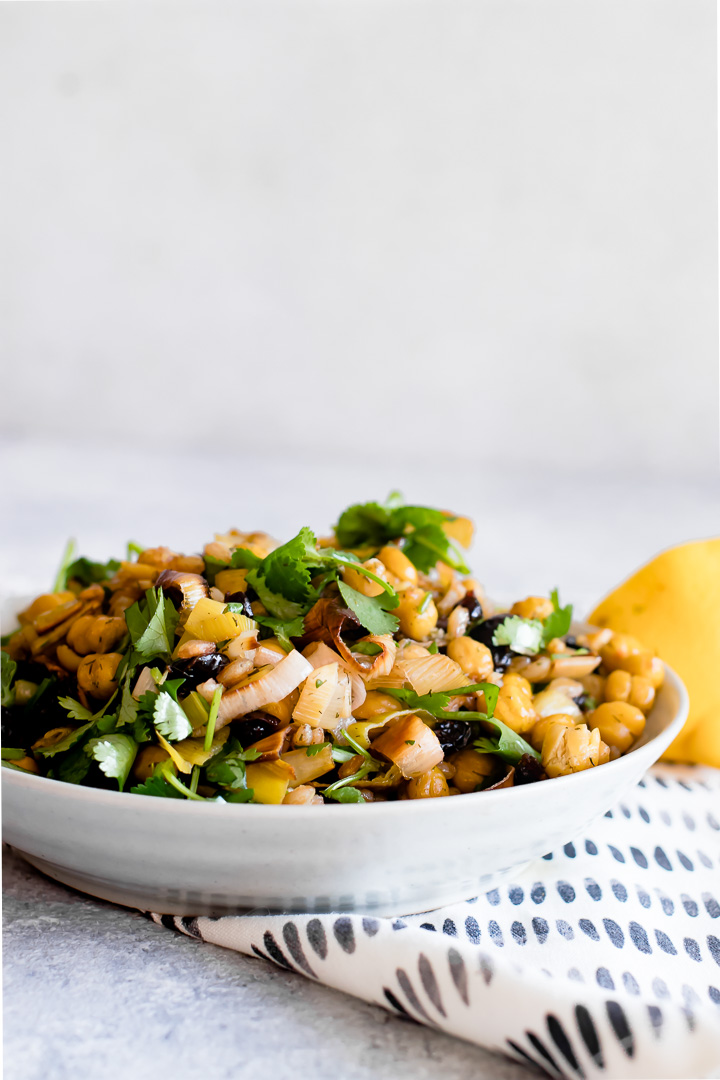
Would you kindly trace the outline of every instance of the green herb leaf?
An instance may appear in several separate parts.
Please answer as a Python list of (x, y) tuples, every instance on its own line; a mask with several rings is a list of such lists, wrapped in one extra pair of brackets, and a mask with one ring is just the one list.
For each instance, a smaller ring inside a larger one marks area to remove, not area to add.
[(90, 739), (84, 751), (93, 758), (99, 765), (102, 772), (107, 776), (118, 780), (119, 791), (123, 789), (138, 749), (138, 744), (130, 736), (123, 734), (114, 734), (103, 737)]
[(4, 651), (0, 653), (0, 674), (1, 684), (0, 703), (4, 708), (13, 704), (15, 695), (13, 687), (13, 683), (15, 679), (17, 668), (16, 662), (12, 660), (9, 654)]
[(222, 560), (216, 558), (212, 556), (204, 555), (204, 570), (203, 575), (210, 586), (214, 586), (217, 573), (228, 568), (228, 564)]
[(58, 703), (62, 708), (66, 710), (70, 719), (74, 720), (87, 722), (94, 719), (94, 714), (77, 700), (70, 697), (58, 697)]
[[(75, 729), (58, 742), (51, 746), (37, 749), (33, 752), (43, 757), (52, 757), (59, 753), (67, 751), (93, 728), (95, 724), (94, 717), (90, 721)], [(73, 699), (63, 699), (71, 701)]]
[(352, 643), (350, 647), (352, 652), (362, 655), (373, 656), (380, 654), (382, 652), (382, 648), (377, 643), (369, 641), (358, 641)]
[(164, 595), (162, 589), (151, 588), (146, 592), (144, 601), (136, 603), (126, 611), (125, 616), (136, 659), (144, 663), (159, 656), (169, 661), (173, 649), (175, 629), (178, 621), (178, 614), (172, 604)]
[(289, 622), (305, 614), (308, 609), (308, 605), (299, 603), (289, 599), (279, 593), (274, 592), (268, 587), (260, 570), (250, 570), (247, 575), (246, 581), (255, 589), (259, 599), (270, 614), (283, 622)]
[(170, 742), (183, 740), (192, 734), (192, 726), (182, 708), (172, 696), (163, 689), (157, 694), (153, 696), (153, 722), (156, 729)]
[[(354, 613), (362, 625), (372, 634), (378, 635), (394, 633), (398, 628), (399, 620), (384, 609), (384, 603), (388, 601), (387, 593), (376, 597), (369, 597), (365, 596), (341, 580), (338, 580), (338, 587), (345, 603)], [(397, 606), (397, 600), (392, 606)]]
[(327, 788), (320, 793), (324, 796), (341, 803), (364, 803), (365, 801), (360, 791), (356, 788), (346, 786), (344, 787), (331, 790)]
[(409, 536), (403, 548), (403, 552), (421, 572), (428, 573), (435, 565), (437, 561), (441, 560), (453, 569), (466, 574), (470, 572), (459, 550), (447, 535), (439, 524), (429, 524), (421, 528), (416, 528)]
[(0, 754), (2, 760), (19, 760), (25, 757), (27, 752), (23, 749), (15, 748), (2, 747)]
[(543, 643), (543, 625), (540, 621), (525, 619), (516, 615), (511, 615), (499, 624), (493, 635), (492, 641), (494, 645), (507, 645), (515, 653), (528, 656), (533, 655), (539, 652)]
[(234, 569), (255, 569), (262, 565), (263, 560), (248, 549), (240, 547), (234, 550), (231, 557), (230, 567)]
[(316, 756), (322, 752), (325, 748), (332, 744), (325, 742), (321, 743), (312, 745), (306, 748), (306, 754), (308, 757), (312, 757)]
[(437, 643), (433, 641), (428, 647), (428, 653), (433, 655), (438, 653), (438, 647)]
[(85, 748), (82, 742), (78, 742), (68, 753), (64, 754), (58, 762), (53, 764), (55, 778), (66, 783), (79, 784), (84, 780), (91, 768), (91, 759), (85, 752)]
[(167, 782), (165, 775), (160, 771), (156, 770), (154, 774), (147, 780), (143, 783), (135, 786), (130, 789), (130, 793), (157, 797), (183, 799), (184, 795)]
[(551, 596), (554, 609), (553, 613), (544, 620), (542, 636), (543, 643), (546, 644), (554, 638), (562, 638), (568, 633), (572, 622), (573, 605), (560, 606), (558, 589), (552, 589)]
[(291, 638), (303, 637), (304, 629), (304, 617), (300, 615), (293, 619), (284, 621), (270, 616), (255, 616), (255, 620), (261, 625), (271, 630), (282, 646), (289, 652), (294, 648)]
[(66, 569), (66, 581), (74, 580), (86, 587), (96, 583), (102, 583), (108, 580), (120, 568), (119, 560), (112, 559), (105, 563), (91, 561), (85, 557), (80, 557), (72, 562)]
[(453, 690), (430, 693), (423, 695), (419, 695), (412, 690), (400, 688), (384, 688), (383, 692), (393, 696), (411, 710), (424, 710), (439, 719), (455, 718), (460, 719), (476, 718), (481, 717), (486, 719), (485, 714), (460, 712), (445, 712), (451, 698), (457, 696), (463, 696), (480, 692), (484, 693), (488, 711), (487, 716), (492, 717), (499, 693), (499, 687), (487, 682), (481, 682)]

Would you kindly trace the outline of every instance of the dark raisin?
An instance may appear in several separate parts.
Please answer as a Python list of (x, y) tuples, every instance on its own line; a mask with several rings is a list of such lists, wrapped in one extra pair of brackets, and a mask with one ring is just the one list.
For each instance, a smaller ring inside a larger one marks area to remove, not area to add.
[(441, 745), (445, 755), (453, 753), (464, 748), (470, 740), (472, 733), (470, 723), (450, 720), (444, 720), (435, 725), (434, 731)]
[(589, 694), (584, 692), (575, 699), (576, 703), (582, 712), (589, 712), (596, 708), (596, 700)]
[(448, 622), (448, 616), (439, 616), (436, 624), (437, 628), (443, 630), (447, 630)]
[(470, 622), (481, 620), (483, 616), (483, 610), (480, 602), (473, 591), (469, 591), (460, 602), (460, 605), (468, 609)]
[(579, 647), (575, 635), (566, 635), (565, 640), (566, 645), (570, 648), (574, 649)]
[(265, 738), (277, 731), (281, 724), (280, 720), (260, 711), (256, 711), (237, 721), (233, 722), (232, 729), (233, 733), (238, 739), (244, 749), (261, 739)]
[(502, 669), (507, 667), (513, 658), (509, 646), (493, 644), (493, 636), (498, 627), (508, 616), (507, 612), (499, 615), (492, 616), (480, 622), (470, 629), (469, 636), (487, 646), (492, 654), (495, 669)]
[(243, 614), (247, 617), (252, 619), (254, 617), (250, 598), (246, 592), (236, 592), (230, 595), (225, 598), (226, 605), (231, 603), (241, 605), (243, 609)]
[(541, 762), (531, 754), (524, 754), (515, 766), (514, 781), (515, 785), (521, 785), (536, 782), (546, 778)]
[(186, 681), (181, 688), (181, 692), (185, 697), (200, 684), (215, 676), (227, 662), (226, 658), (219, 653), (215, 652), (207, 655), (175, 660), (170, 664), (168, 677), (172, 679), (183, 677)]

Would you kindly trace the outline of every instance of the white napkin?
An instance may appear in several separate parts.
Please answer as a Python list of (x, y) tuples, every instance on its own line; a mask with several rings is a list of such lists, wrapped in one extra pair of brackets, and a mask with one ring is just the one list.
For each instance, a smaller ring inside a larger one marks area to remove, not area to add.
[(472, 900), (419, 915), (389, 919), (350, 914), (229, 916), (216, 919), (151, 915), (154, 920), (201, 940), (262, 958), (404, 1016), (540, 1068), (550, 1076), (694, 1078), (720, 1074), (720, 771), (658, 765), (637, 788), (584, 835)]

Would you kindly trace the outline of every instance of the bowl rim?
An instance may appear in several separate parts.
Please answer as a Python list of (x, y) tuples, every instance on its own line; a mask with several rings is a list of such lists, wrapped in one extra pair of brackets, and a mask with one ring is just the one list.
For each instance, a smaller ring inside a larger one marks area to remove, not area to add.
[[(94, 804), (130, 810), (148, 802), (147, 812), (161, 812), (178, 815), (201, 812), (195, 808), (202, 805), (192, 800), (154, 799), (124, 791), (116, 791), (73, 784), (12, 769), (2, 769), (2, 782), (38, 793), (56, 791), (59, 798), (85, 800), (88, 807)], [(409, 800), (397, 800), (389, 802), (365, 803), (360, 811), (357, 804), (338, 803), (334, 813), (397, 814), (438, 813), (440, 808), (451, 813), (462, 812), (463, 807), (470, 811), (482, 797), (482, 806), (489, 807), (488, 796), (495, 800), (507, 798), (514, 791), (513, 798), (535, 798), (536, 785), (530, 784), (518, 787), (467, 793), (460, 798)], [(608, 776), (604, 770), (621, 767), (634, 753), (641, 752), (659, 742), (664, 744), (653, 760), (653, 764), (682, 729), (689, 713), (689, 695), (683, 682), (673, 669), (663, 662), (666, 683), (672, 686), (678, 696), (678, 707), (672, 719), (657, 735), (622, 756), (597, 768), (552, 778), (553, 791), (561, 791), (554, 785), (578, 784), (597, 774), (599, 768)], [(307, 823), (307, 807), (300, 805), (249, 804), (243, 804), (242, 817), (270, 819), (270, 815), (282, 813), (280, 820), (289, 824), (291, 818), (300, 816)], [(215, 812), (225, 816), (230, 814), (237, 823), (238, 807), (232, 804), (211, 803)]]

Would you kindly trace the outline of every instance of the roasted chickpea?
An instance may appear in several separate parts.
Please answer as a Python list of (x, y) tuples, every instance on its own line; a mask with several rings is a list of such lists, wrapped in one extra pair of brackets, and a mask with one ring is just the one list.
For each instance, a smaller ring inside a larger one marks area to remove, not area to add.
[(32, 750), (43, 749), (48, 749), (54, 746), (72, 733), (74, 728), (65, 726), (67, 727), (59, 727), (48, 730), (44, 735), (33, 744)]
[(397, 579), (402, 585), (417, 585), (417, 568), (396, 545), (386, 545), (378, 552), (378, 558), (383, 564), (387, 571)]
[(121, 653), (106, 653), (104, 654), (90, 654), (84, 658), (77, 670), (77, 679), (79, 687), (93, 697), (102, 700), (107, 700), (117, 689), (115, 675), (122, 658)]
[(86, 655), (92, 653), (98, 654), (110, 652), (122, 639), (128, 630), (124, 617), (111, 617), (103, 615), (85, 615), (77, 619), (70, 628), (66, 638), (68, 646), (76, 653), (80, 655)]
[(407, 782), (406, 789), (407, 798), (412, 799), (442, 797), (449, 794), (447, 781), (440, 768), (436, 767), (413, 778)]
[(598, 704), (604, 700), (605, 679), (601, 676), (593, 673), (580, 677), (579, 681), (582, 685), (585, 693), (592, 697)]
[(528, 738), (533, 748), (539, 751), (541, 750), (546, 732), (551, 724), (558, 724), (566, 726), (574, 726), (577, 720), (572, 716), (558, 713), (547, 716), (540, 717), (530, 731)]
[(654, 690), (660, 689), (664, 680), (664, 668), (661, 660), (648, 652), (644, 652), (629, 657), (623, 661), (621, 666), (633, 676), (639, 676), (649, 681)]
[(398, 606), (393, 613), (398, 617), (402, 634), (409, 638), (416, 640), (425, 639), (436, 626), (438, 618), (438, 612), (431, 594), (419, 588), (411, 587), (401, 593)]
[(614, 633), (609, 641), (599, 648), (599, 652), (606, 669), (611, 672), (620, 667), (625, 668), (624, 662), (631, 656), (639, 654), (643, 651), (640, 643), (637, 639), (630, 635), (618, 633)]
[(31, 757), (27, 755), (19, 759), (11, 761), (13, 765), (26, 771), (37, 774), (39, 771), (36, 761)]
[(18, 620), (21, 626), (32, 623), (41, 615), (63, 605), (72, 602), (76, 599), (73, 593), (69, 591), (58, 592), (60, 593), (43, 594), (39, 596), (22, 612), (18, 616)]
[(447, 536), (456, 541), (465, 549), (469, 548), (472, 543), (474, 532), (474, 524), (470, 518), (463, 516), (450, 516), (447, 520), (442, 523), (442, 527)]
[(598, 730), (603, 741), (610, 747), (616, 747), (621, 753), (625, 753), (632, 745), (645, 728), (645, 717), (641, 710), (623, 701), (604, 702), (588, 716), (588, 722), (593, 730)]
[(299, 786), (287, 792), (283, 800), (283, 804), (298, 805), (322, 805), (324, 801), (313, 786), (309, 785), (299, 785)]
[(76, 672), (83, 658), (74, 652), (70, 647), (65, 644), (60, 644), (57, 648), (56, 653), (58, 662), (69, 672)]
[(530, 730), (536, 722), (537, 714), (533, 705), (532, 687), (529, 681), (521, 675), (508, 672), (504, 677), (503, 684), (500, 689), (494, 715), (504, 723), (520, 734)]
[[(370, 578), (351, 567), (345, 566), (342, 571), (343, 581), (349, 586), (364, 595), (370, 597), (378, 596), (384, 591), (382, 586)], [(382, 580), (386, 579), (385, 566), (378, 558), (372, 558), (365, 561), (362, 565)]]
[(631, 690), (628, 700), (629, 704), (634, 706), (646, 714), (651, 710), (655, 699), (655, 689), (649, 679), (639, 675), (631, 676)]
[(489, 754), (484, 754), (472, 748), (467, 748), (453, 754), (449, 760), (455, 768), (455, 773), (453, 778), (453, 786), (462, 793), (474, 792), (494, 771), (495, 763), (493, 755)]
[(447, 646), (447, 655), (459, 665), (472, 682), (486, 681), (493, 670), (493, 658), (490, 649), (485, 645), (467, 636), (452, 639)]
[(590, 731), (585, 724), (567, 726), (563, 723), (556, 723), (548, 726), (542, 745), (542, 763), (549, 778), (589, 769), (601, 763), (601, 759), (606, 759), (609, 753), (606, 746), (604, 750), (598, 729)]
[(168, 753), (160, 746), (151, 745), (143, 748), (138, 753), (134, 761), (132, 769), (133, 774), (139, 783), (143, 783), (150, 778), (153, 773), (156, 766), (169, 758)]
[(535, 596), (530, 596), (523, 600), (515, 603), (510, 610), (510, 614), (515, 615), (528, 619), (532, 619), (543, 620), (553, 613), (554, 608), (551, 600), (547, 598)]
[(354, 709), (353, 714), (356, 719), (369, 721), (397, 711), (401, 707), (396, 699), (389, 695), (377, 690), (370, 690), (361, 706)]
[(604, 695), (604, 701), (609, 702), (628, 701), (630, 695), (632, 683), (632, 678), (628, 672), (618, 668), (610, 673), (605, 682)]

